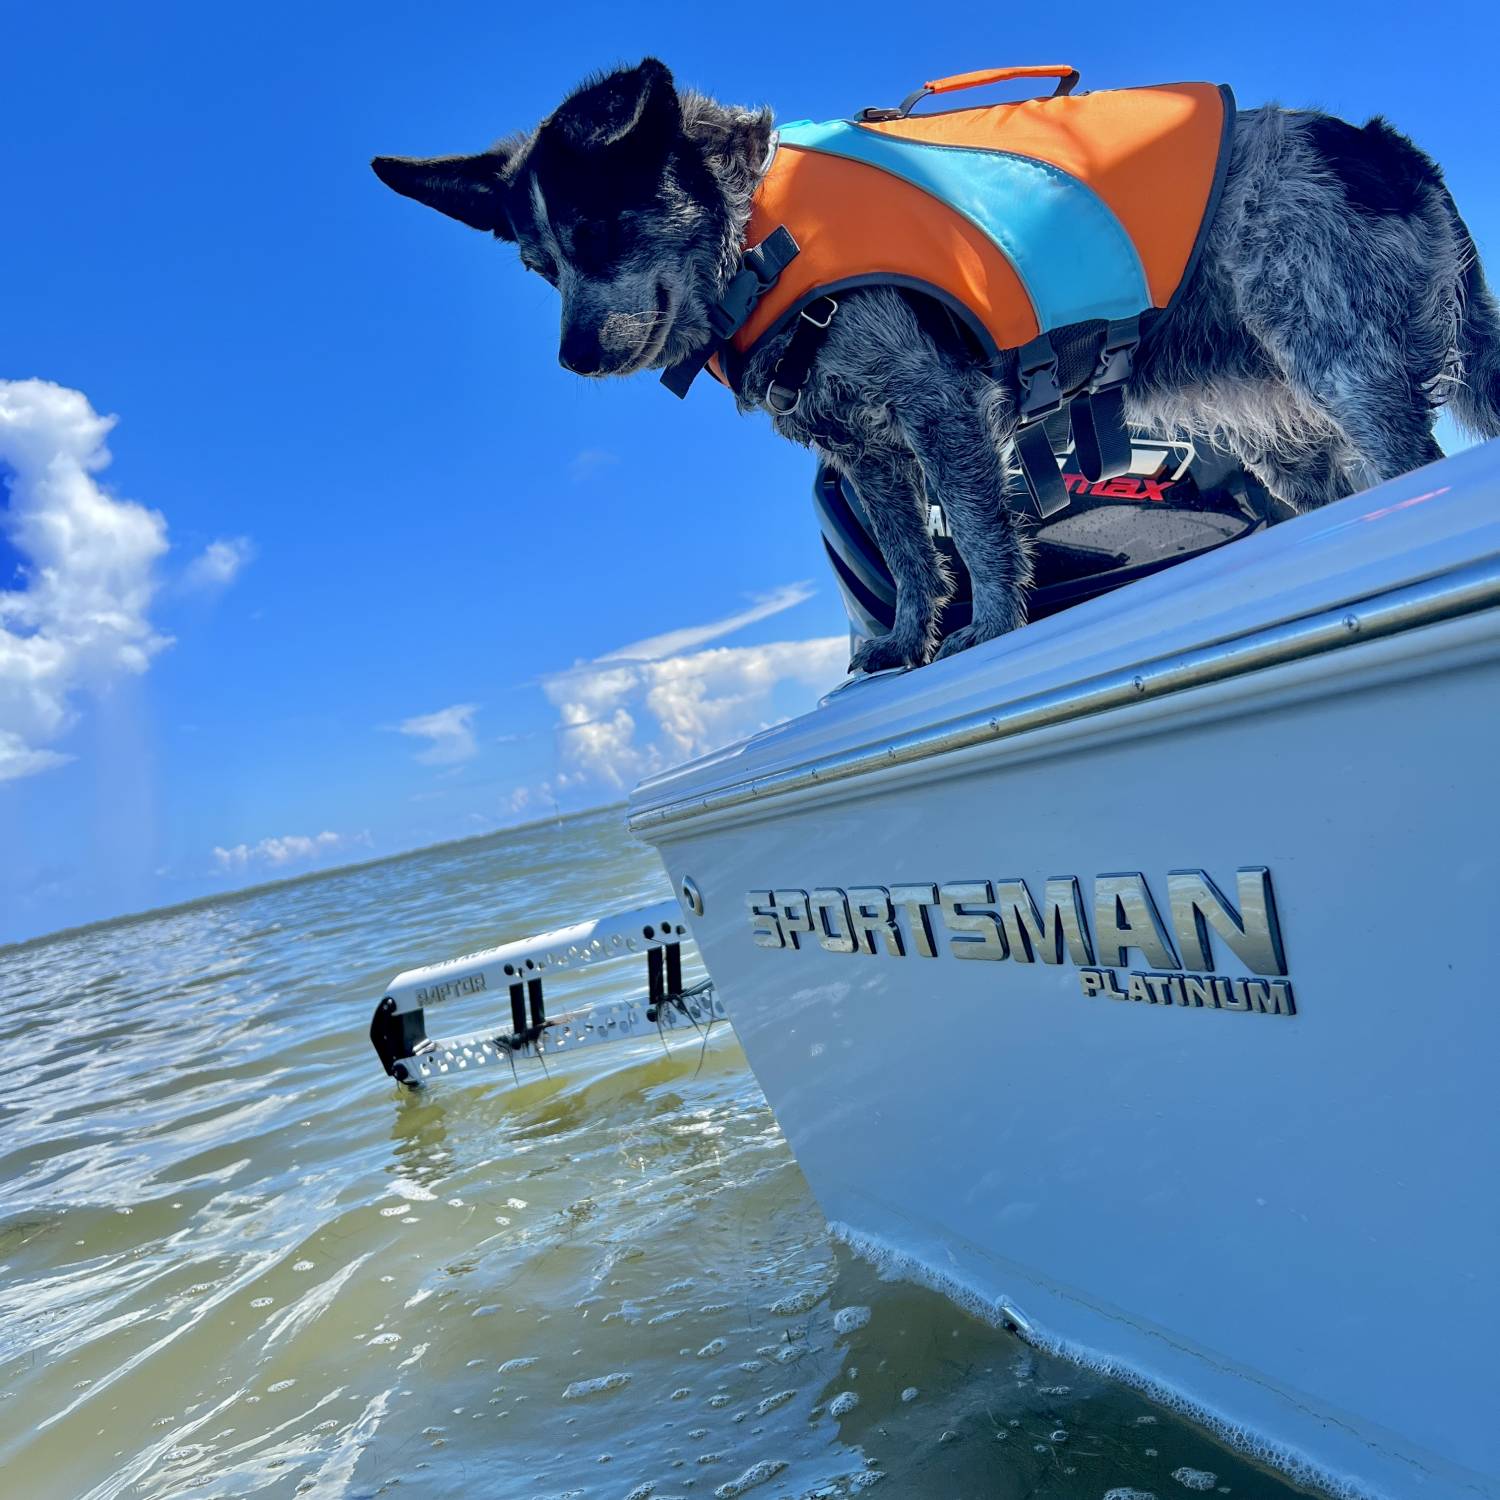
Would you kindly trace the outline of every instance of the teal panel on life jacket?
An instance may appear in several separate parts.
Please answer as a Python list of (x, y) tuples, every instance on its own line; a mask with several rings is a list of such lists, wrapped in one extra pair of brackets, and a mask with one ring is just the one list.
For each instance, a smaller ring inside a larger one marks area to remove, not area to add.
[(856, 160), (884, 170), (931, 194), (981, 229), (1010, 260), (1029, 295), (1043, 332), (1091, 319), (1131, 318), (1153, 306), (1137, 247), (1114, 213), (1088, 185), (1052, 164), (1013, 153), (926, 143), (869, 130), (849, 121), (801, 122), (780, 126), (779, 139), (784, 144)]

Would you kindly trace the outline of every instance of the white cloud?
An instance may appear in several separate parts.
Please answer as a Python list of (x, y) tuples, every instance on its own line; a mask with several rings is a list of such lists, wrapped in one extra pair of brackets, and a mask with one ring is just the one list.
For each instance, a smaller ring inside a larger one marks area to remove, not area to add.
[(417, 754), (416, 758), (425, 764), (452, 765), (472, 758), (478, 751), (472, 720), (477, 710), (476, 704), (458, 704), (435, 712), (409, 718), (396, 727), (400, 733), (428, 741), (428, 747)]
[(0, 526), (21, 559), (24, 586), (0, 591), (0, 781), (30, 775), (62, 763), (70, 757), (45, 747), (65, 733), (77, 717), (71, 699), (80, 689), (100, 687), (118, 676), (145, 672), (152, 656), (171, 642), (152, 628), (147, 615), (156, 587), (154, 564), (167, 549), (166, 522), (159, 513), (107, 494), (94, 476), (111, 462), (105, 439), (117, 419), (97, 414), (83, 394), (43, 380), (0, 380), (0, 460), (8, 470), (8, 506), (0, 510)]
[(0, 730), (0, 782), (33, 774), (64, 764), (73, 759), (70, 755), (46, 749), (30, 748), (16, 733)]
[(652, 664), (647, 676), (646, 704), (665, 734), (669, 762), (705, 753), (767, 724), (771, 697), (777, 687), (789, 683), (824, 692), (845, 675), (849, 652), (848, 636), (778, 642), (748, 647), (720, 647)]
[(738, 613), (707, 624), (675, 630), (623, 648), (544, 679), (543, 690), (558, 712), (563, 785), (590, 779), (621, 791), (643, 776), (754, 732), (804, 707), (812, 692), (826, 689), (843, 677), (849, 644), (843, 635), (739, 647), (692, 648), (800, 603), (811, 594), (806, 585), (788, 585)]
[(674, 655), (719, 638), (800, 604), (812, 597), (814, 590), (807, 582), (783, 585), (755, 601), (746, 609), (706, 624), (681, 628), (628, 645), (608, 653), (598, 660), (655, 660)]
[(184, 569), (181, 586), (192, 591), (212, 592), (226, 587), (233, 582), (243, 568), (256, 557), (256, 547), (247, 536), (214, 540)]
[(212, 854), (220, 871), (241, 872), (253, 868), (280, 869), (346, 852), (357, 846), (369, 846), (368, 834), (346, 835), (326, 831), (316, 835), (291, 835), (265, 838), (253, 845), (242, 843), (229, 848), (215, 847)]

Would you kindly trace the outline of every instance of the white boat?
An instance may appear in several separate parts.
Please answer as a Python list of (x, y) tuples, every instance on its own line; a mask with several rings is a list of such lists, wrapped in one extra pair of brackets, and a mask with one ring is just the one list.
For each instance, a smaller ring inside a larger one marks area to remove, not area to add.
[[(828, 1221), (856, 1248), (1053, 1348), (1149, 1390), (1286, 1471), (1339, 1494), (1440, 1497), (1500, 1495), (1495, 1353), (1500, 1347), (1496, 953), (1500, 820), (1494, 781), (1500, 700), (1500, 443), (1491, 443), (1314, 514), (1277, 525), (938, 664), (846, 683), (809, 714), (642, 784), (630, 802), (630, 826), (662, 854), (714, 987)], [(569, 956), (553, 934), (515, 952), (443, 965), (444, 984), (481, 971), (488, 989), (514, 983), (503, 964)], [(398, 980), (389, 1004), (414, 1009), (436, 970)]]

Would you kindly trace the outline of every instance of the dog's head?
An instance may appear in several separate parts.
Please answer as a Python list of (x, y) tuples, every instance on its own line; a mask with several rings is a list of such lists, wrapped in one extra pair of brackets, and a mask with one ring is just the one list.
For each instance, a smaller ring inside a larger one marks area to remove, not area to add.
[(422, 159), (379, 157), (371, 164), (379, 178), (393, 189), (474, 227), (516, 244), (524, 264), (556, 286), (563, 301), (559, 361), (584, 376), (622, 374), (673, 364), (710, 341), (708, 314), (734, 268), (750, 198), (770, 141), (770, 114), (727, 108), (695, 94), (679, 93), (666, 66), (650, 57), (633, 69), (621, 69), (585, 83), (534, 131), (499, 143), (478, 155)]

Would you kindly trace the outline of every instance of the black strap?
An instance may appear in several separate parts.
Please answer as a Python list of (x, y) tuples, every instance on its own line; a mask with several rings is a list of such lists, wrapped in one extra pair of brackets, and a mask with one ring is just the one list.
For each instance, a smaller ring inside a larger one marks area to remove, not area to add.
[(1124, 417), (1123, 391), (1118, 388), (1098, 395), (1080, 394), (1071, 404), (1072, 435), (1080, 472), (1091, 482), (1127, 473), (1132, 459), (1132, 445)]
[(789, 343), (774, 368), (765, 395), (765, 403), (774, 415), (783, 417), (791, 415), (800, 404), (802, 390), (838, 309), (838, 304), (832, 297), (824, 295), (818, 297), (801, 309)]
[(1037, 518), (1044, 520), (1068, 506), (1068, 495), (1047, 430), (1047, 419), (1065, 408), (1066, 398), (1060, 384), (1057, 351), (1048, 334), (1041, 333), (1017, 351), (1017, 379), (1019, 388), (1018, 425), (1014, 440), (1016, 453)]
[(716, 352), (742, 327), (757, 304), (799, 252), (797, 241), (784, 226), (779, 226), (765, 239), (742, 254), (739, 269), (731, 279), (720, 300), (709, 309), (708, 316), (715, 338), (693, 354), (665, 370), (661, 377), (662, 384), (680, 398), (685, 397), (694, 380)]
[(1015, 448), (1035, 511), (1040, 519), (1045, 520), (1068, 506), (1069, 496), (1044, 423), (1038, 422), (1018, 428), (1014, 440)]
[(1091, 482), (1127, 473), (1132, 459), (1132, 445), (1124, 413), (1123, 387), (1133, 373), (1133, 357), (1140, 338), (1140, 318), (1111, 321), (1106, 328), (1092, 377), (1087, 388), (1071, 402), (1072, 431), (1080, 470)]
[(1078, 368), (1078, 344), (1065, 342), (1071, 369), (1066, 375), (1060, 374), (1058, 351), (1045, 332), (1017, 350), (1018, 408), (1017, 453), (1036, 513), (1043, 521), (1068, 506), (1069, 499), (1046, 427), (1063, 411), (1069, 412), (1077, 460), (1081, 471), (1091, 482), (1128, 472), (1133, 450), (1125, 419), (1123, 389), (1133, 370), (1133, 356), (1140, 339), (1140, 319), (1134, 317), (1106, 323), (1091, 370), (1083, 376)]

